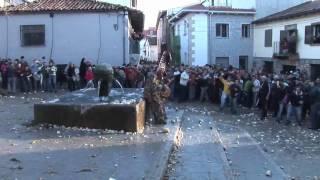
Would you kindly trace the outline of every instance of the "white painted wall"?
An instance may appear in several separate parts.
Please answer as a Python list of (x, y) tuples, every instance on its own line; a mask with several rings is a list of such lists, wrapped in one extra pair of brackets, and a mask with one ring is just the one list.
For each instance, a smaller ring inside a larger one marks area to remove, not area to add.
[(320, 17), (319, 15), (317, 16), (312, 16), (296, 19), (281, 21), (260, 25), (255, 25), (254, 30), (254, 56), (257, 57), (266, 57), (271, 58), (273, 55), (273, 47), (269, 47), (269, 48), (264, 47), (265, 31), (265, 30), (269, 29), (273, 29), (273, 42), (279, 42), (280, 40), (280, 31), (285, 29), (285, 25), (297, 24), (298, 34), (298, 45), (297, 50), (300, 55), (300, 59), (320, 59), (319, 53), (320, 49), (320, 46), (311, 46), (307, 44), (304, 43), (305, 35), (305, 26), (311, 25), (313, 23), (320, 22)]
[(208, 15), (206, 14), (194, 14), (192, 17), (192, 21), (196, 24), (192, 24), (192, 29), (193, 27), (194, 31), (192, 31), (192, 37), (194, 37), (194, 39), (192, 39), (192, 44), (193, 42), (194, 46), (192, 46), (192, 57), (194, 60), (191, 64), (197, 66), (202, 66), (208, 64), (208, 32), (209, 28), (208, 23)]
[(186, 33), (184, 30), (185, 26), (185, 22), (189, 23), (187, 17), (190, 16), (189, 14), (188, 16), (186, 16), (175, 23), (175, 34), (176, 36), (180, 36), (180, 51), (181, 63), (188, 65), (192, 65), (191, 62), (191, 58), (189, 58), (189, 53), (192, 53), (190, 52), (189, 51), (189, 39), (190, 37), (189, 37), (188, 28), (186, 28)]
[[(65, 64), (70, 61), (78, 64), (83, 56), (95, 63), (98, 62), (100, 63), (105, 62), (114, 65), (119, 65), (123, 64), (123, 37), (125, 40), (125, 63), (129, 62), (128, 19), (127, 17), (119, 16), (115, 13), (111, 13), (107, 14), (103, 13), (82, 13), (80, 14), (55, 14), (53, 19), (50, 18), (48, 14), (26, 15), (22, 15), (0, 16), (0, 57), (18, 58), (23, 55), (26, 59), (30, 61), (36, 58), (40, 58), (43, 56), (50, 57), (51, 49), (52, 47), (52, 59), (56, 61), (57, 64)], [(39, 47), (22, 47), (20, 39), (20, 25), (35, 25), (37, 24), (44, 24), (45, 26), (46, 35), (45, 46)], [(8, 18), (8, 37), (6, 31), (7, 27), (6, 18)], [(119, 26), (118, 30), (113, 29), (115, 24)], [(8, 53), (6, 52), (7, 46), (7, 36), (8, 38)], [(101, 47), (100, 44), (100, 28), (101, 30)], [(52, 33), (54, 38), (52, 44)], [(52, 19), (53, 21), (53, 29), (52, 26)]]

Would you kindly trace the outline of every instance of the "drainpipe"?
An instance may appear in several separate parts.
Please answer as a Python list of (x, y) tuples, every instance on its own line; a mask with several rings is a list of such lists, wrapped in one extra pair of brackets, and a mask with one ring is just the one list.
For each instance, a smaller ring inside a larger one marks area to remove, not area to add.
[(100, 62), (101, 53), (102, 41), (102, 32), (101, 28), (102, 30), (101, 23), (101, 16), (100, 12), (98, 16), (99, 30), (99, 35), (98, 33), (99, 37), (99, 45), (98, 49), (97, 64), (101, 63)]
[(211, 21), (212, 17), (211, 19), (212, 15), (211, 12), (208, 12), (208, 27), (209, 25), (208, 30), (208, 64), (212, 65), (210, 64), (212, 64), (211, 59), (212, 55), (211, 48), (212, 44), (211, 46), (212, 37), (211, 39), (212, 35), (211, 29), (212, 23)]
[(126, 43), (125, 45), (126, 41), (126, 33), (129, 33), (125, 30), (127, 30), (126, 17), (128, 15), (126, 11), (122, 12), (124, 13), (123, 16), (123, 64), (126, 64)]
[(9, 47), (8, 48), (9, 42), (9, 27), (8, 26), (9, 24), (8, 15), (6, 11), (6, 59), (8, 59)]
[(54, 19), (54, 13), (50, 13), (51, 23), (51, 39), (52, 37), (51, 42), (51, 46), (49, 60), (53, 59), (52, 58), (53, 53), (54, 39), (54, 22), (53, 17)]

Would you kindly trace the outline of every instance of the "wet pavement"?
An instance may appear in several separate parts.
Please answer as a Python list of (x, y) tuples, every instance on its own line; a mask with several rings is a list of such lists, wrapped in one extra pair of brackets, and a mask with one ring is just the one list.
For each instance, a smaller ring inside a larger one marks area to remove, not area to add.
[[(259, 120), (259, 113), (256, 109), (251, 110), (242, 108), (240, 115), (231, 115), (227, 108), (224, 112), (219, 111), (219, 107), (215, 105), (194, 102), (196, 103), (174, 104), (169, 105), (173, 107), (177, 106), (181, 109), (195, 114), (209, 116), (213, 119), (213, 130), (217, 129), (217, 132), (220, 137), (221, 144), (226, 152), (226, 157), (229, 162), (232, 176), (229, 179), (256, 179), (295, 179), (302, 180), (309, 179), (313, 180), (320, 179), (320, 174), (319, 170), (320, 164), (320, 130), (316, 131), (310, 130), (305, 127), (300, 127), (294, 124), (286, 127), (283, 123), (279, 124), (270, 117), (264, 121)], [(197, 123), (195, 124), (188, 127), (192, 129)]]
[(53, 98), (44, 96), (40, 98), (25, 97), (13, 98), (0, 98), (0, 105), (1, 120), (0, 133), (0, 179), (8, 180), (15, 179), (31, 180), (38, 179), (147, 179), (159, 179), (165, 170), (166, 164), (179, 128), (179, 120), (182, 115), (181, 111), (172, 110), (168, 112), (168, 117), (170, 122), (165, 128), (161, 126), (154, 126), (147, 128), (143, 134), (129, 133), (106, 130), (95, 130), (49, 126), (50, 125), (31, 127), (25, 126), (33, 120), (33, 103)]
[(214, 179), (225, 180), (227, 176), (230, 171), (221, 145), (220, 144), (218, 136), (214, 132), (212, 128), (213, 126), (213, 119), (210, 117), (186, 112), (183, 117), (181, 127), (181, 131), (183, 135), (180, 143), (171, 156), (168, 167), (167, 178), (170, 179), (185, 180), (198, 179), (205, 180)]
[(229, 114), (228, 110), (220, 112), (217, 106), (201, 103), (193, 103), (181, 104), (169, 103), (169, 122), (165, 129), (159, 125), (148, 128), (143, 134), (128, 133), (105, 130), (95, 130), (46, 126), (39, 126), (33, 127), (27, 126), (33, 121), (33, 104), (52, 99), (59, 98), (61, 94), (39, 94), (37, 95), (25, 95), (17, 97), (0, 97), (0, 179), (96, 179), (161, 179), (164, 174), (164, 179), (249, 179), (280, 179), (313, 180), (320, 179), (320, 131), (313, 131), (306, 128), (293, 125), (287, 126), (277, 123), (271, 119), (264, 121), (258, 120), (257, 111), (253, 110), (241, 109), (241, 115), (235, 116)]

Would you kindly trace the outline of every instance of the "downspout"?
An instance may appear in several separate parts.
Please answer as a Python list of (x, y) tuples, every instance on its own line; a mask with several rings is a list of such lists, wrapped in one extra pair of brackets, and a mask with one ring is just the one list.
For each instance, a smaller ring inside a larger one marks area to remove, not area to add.
[(52, 37), (51, 42), (51, 46), (49, 60), (53, 59), (52, 58), (53, 53), (54, 39), (54, 23), (53, 19), (54, 17), (54, 13), (50, 13), (51, 23), (51, 39)]
[(102, 41), (102, 37), (101, 22), (101, 16), (100, 12), (98, 16), (99, 30), (99, 43), (98, 54), (97, 59), (97, 63), (98, 65), (100, 61), (101, 51)]
[(127, 24), (126, 26), (126, 15), (127, 15), (126, 11), (122, 12), (124, 13), (123, 16), (123, 65), (126, 64), (126, 48), (125, 46), (126, 38), (125, 34), (127, 33), (126, 28)]
[(6, 13), (6, 59), (8, 59), (9, 49), (8, 44), (9, 46), (9, 26), (8, 28), (9, 22), (8, 17), (9, 19), (7, 12)]
[(209, 25), (208, 30), (208, 64), (210, 64), (211, 66), (212, 62), (211, 60), (212, 54), (212, 50), (211, 52), (212, 48), (211, 49), (212, 45), (211, 43), (212, 39), (212, 34), (211, 30), (212, 26), (211, 28), (212, 24), (211, 19), (212, 15), (210, 11), (207, 13), (209, 14), (208, 19), (209, 23), (208, 21), (208, 27)]

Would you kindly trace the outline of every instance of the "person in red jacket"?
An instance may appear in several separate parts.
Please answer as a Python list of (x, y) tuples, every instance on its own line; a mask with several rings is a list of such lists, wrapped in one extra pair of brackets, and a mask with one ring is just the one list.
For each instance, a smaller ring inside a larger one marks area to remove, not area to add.
[(86, 88), (93, 88), (94, 86), (93, 79), (94, 81), (94, 74), (91, 66), (90, 65), (87, 69), (86, 73), (85, 74), (85, 79), (87, 83)]

